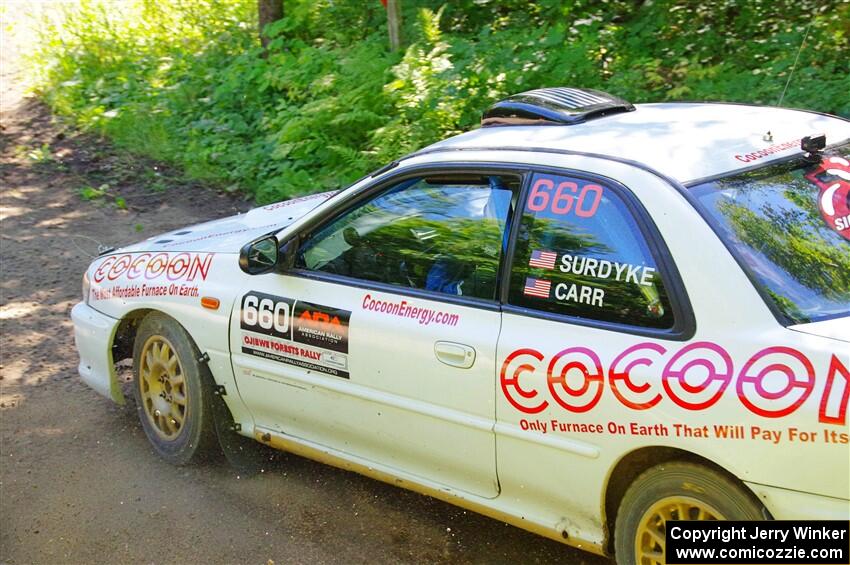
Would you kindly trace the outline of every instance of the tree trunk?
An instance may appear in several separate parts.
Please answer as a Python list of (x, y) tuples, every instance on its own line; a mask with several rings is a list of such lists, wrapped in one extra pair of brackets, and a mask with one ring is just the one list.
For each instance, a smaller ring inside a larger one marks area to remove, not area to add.
[(260, 41), (264, 49), (267, 48), (270, 39), (265, 35), (264, 31), (266, 26), (283, 18), (284, 12), (283, 0), (257, 0), (259, 25), (258, 24)]
[(397, 51), (401, 45), (401, 19), (400, 0), (387, 0), (386, 5), (387, 10), (388, 24), (390, 47), (392, 51)]

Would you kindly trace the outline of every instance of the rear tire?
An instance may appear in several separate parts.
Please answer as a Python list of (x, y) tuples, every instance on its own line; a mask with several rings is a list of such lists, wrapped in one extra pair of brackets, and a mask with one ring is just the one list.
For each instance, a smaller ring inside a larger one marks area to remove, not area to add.
[(146, 435), (157, 453), (171, 464), (182, 465), (199, 460), (213, 453), (217, 446), (212, 407), (212, 377), (206, 364), (199, 362), (200, 352), (186, 330), (172, 318), (160, 313), (151, 313), (141, 323), (134, 342), (133, 361), (134, 380), (133, 391), (141, 423)]
[(667, 521), (678, 520), (763, 520), (762, 505), (739, 484), (723, 474), (706, 466), (682, 462), (672, 462), (653, 467), (637, 477), (625, 493), (617, 514), (614, 539), (616, 562), (621, 565), (650, 565), (667, 563), (663, 547)]

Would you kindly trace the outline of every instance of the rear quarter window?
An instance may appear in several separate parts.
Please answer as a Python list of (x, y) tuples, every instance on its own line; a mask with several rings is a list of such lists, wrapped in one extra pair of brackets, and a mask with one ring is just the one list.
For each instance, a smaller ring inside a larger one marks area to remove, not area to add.
[(704, 216), (737, 258), (768, 302), (791, 325), (850, 315), (850, 144), (826, 152), (815, 163), (800, 159), (786, 164), (774, 165), (698, 185), (691, 189)]
[(509, 300), (511, 304), (571, 317), (657, 329), (671, 329), (674, 323), (673, 311), (657, 264), (631, 211), (616, 190), (602, 183), (574, 177), (536, 173), (532, 178), (519, 228), (512, 267)]

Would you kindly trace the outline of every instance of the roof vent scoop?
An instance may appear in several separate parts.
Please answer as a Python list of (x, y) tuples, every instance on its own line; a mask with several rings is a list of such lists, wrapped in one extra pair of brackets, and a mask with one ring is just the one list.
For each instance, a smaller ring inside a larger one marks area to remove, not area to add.
[(617, 113), (633, 111), (635, 107), (629, 102), (601, 91), (576, 88), (542, 88), (513, 95), (492, 105), (482, 116), (482, 126), (513, 125), (570, 125), (582, 123), (590, 119)]

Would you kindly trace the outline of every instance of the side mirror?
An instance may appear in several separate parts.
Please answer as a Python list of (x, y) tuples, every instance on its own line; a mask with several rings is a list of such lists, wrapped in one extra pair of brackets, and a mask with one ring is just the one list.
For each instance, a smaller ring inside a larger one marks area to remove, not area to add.
[(277, 238), (273, 235), (267, 235), (246, 244), (240, 251), (239, 262), (240, 268), (246, 273), (250, 275), (256, 275), (266, 273), (275, 269), (278, 263), (279, 255), (279, 244)]

